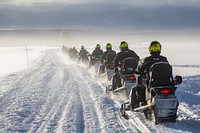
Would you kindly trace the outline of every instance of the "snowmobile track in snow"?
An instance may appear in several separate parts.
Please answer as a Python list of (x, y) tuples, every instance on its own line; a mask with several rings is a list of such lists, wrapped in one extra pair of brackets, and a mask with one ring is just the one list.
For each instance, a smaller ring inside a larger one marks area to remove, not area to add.
[[(168, 123), (155, 126), (154, 122), (147, 121), (142, 113), (136, 113), (130, 112), (129, 116), (132, 117), (128, 120), (120, 118), (119, 113), (120, 101), (110, 98), (104, 93), (105, 86), (95, 80), (99, 79), (92, 79), (93, 75), (88, 72), (88, 68), (78, 64), (69, 61), (66, 56), (62, 55), (59, 51), (53, 50), (47, 50), (44, 57), (37, 64), (26, 70), (8, 75), (0, 78), (1, 87), (0, 94), (0, 132), (27, 132), (31, 133), (50, 132), (55, 132), (59, 133), (66, 132), (77, 132), (84, 133), (105, 132), (111, 133), (116, 132), (126, 132), (130, 133), (141, 132), (167, 132), (171, 133), (190, 132), (198, 132), (198, 128), (200, 127), (199, 118), (200, 117), (197, 112), (193, 112), (193, 108), (189, 106), (185, 106), (188, 108), (181, 108), (178, 112), (180, 116), (175, 124)], [(181, 105), (185, 102), (188, 102), (196, 107), (199, 103), (184, 100), (184, 94), (191, 94), (191, 97), (195, 95), (195, 99), (198, 100), (198, 96), (192, 93), (187, 93), (186, 89), (191, 83), (195, 77), (195, 87), (198, 87), (199, 76), (183, 79), (188, 82), (183, 85), (185, 85), (183, 89), (179, 90), (179, 97), (182, 98)]]

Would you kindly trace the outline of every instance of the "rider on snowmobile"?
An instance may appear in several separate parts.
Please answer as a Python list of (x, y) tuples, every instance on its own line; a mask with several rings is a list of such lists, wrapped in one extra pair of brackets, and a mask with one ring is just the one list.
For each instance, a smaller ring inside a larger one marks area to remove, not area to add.
[(89, 61), (88, 56), (89, 52), (85, 49), (83, 45), (82, 44), (81, 49), (78, 55), (79, 55), (79, 62), (80, 60), (83, 61), (84, 60)]
[(102, 57), (101, 60), (102, 65), (100, 67), (100, 74), (103, 74), (105, 71), (106, 64), (110, 63), (113, 64), (114, 59), (116, 55), (116, 51), (112, 50), (112, 44), (111, 43), (107, 43), (106, 46), (106, 51), (104, 52)]
[(118, 52), (114, 61), (115, 70), (115, 74), (113, 75), (112, 86), (112, 90), (115, 90), (116, 88), (116, 83), (118, 87), (119, 87), (123, 86), (121, 84), (121, 76), (118, 70), (118, 67), (122, 67), (121, 66), (124, 60), (125, 59), (129, 57), (132, 57), (136, 59), (138, 63), (139, 59), (139, 57), (134, 51), (129, 49), (128, 47), (128, 43), (124, 41), (123, 40), (120, 44), (119, 49), (120, 47), (120, 51), (119, 54)]
[(72, 59), (73, 61), (73, 59), (77, 59), (78, 57), (78, 53), (79, 53), (75, 47), (71, 48), (69, 55), (71, 60)]
[(99, 44), (97, 44), (94, 51), (93, 51), (91, 55), (90, 60), (89, 68), (94, 65), (95, 61), (98, 60), (100, 61), (103, 55), (103, 50), (101, 49), (101, 45)]
[[(131, 105), (132, 109), (134, 109), (139, 101), (141, 102), (145, 102), (145, 87), (142, 83), (142, 79), (147, 79), (148, 82), (148, 77), (149, 69), (154, 63), (159, 62), (168, 62), (167, 58), (161, 55), (161, 44), (157, 41), (152, 41), (149, 47), (150, 56), (147, 57), (139, 61), (138, 67), (137, 68), (135, 72), (135, 73), (139, 75), (137, 80), (138, 84), (134, 92), (131, 93), (136, 93), (137, 90), (138, 94), (138, 99), (137, 101), (133, 100), (133, 102), (131, 99)], [(136, 96), (136, 94), (132, 95), (130, 96)], [(134, 99), (136, 98), (131, 98)]]

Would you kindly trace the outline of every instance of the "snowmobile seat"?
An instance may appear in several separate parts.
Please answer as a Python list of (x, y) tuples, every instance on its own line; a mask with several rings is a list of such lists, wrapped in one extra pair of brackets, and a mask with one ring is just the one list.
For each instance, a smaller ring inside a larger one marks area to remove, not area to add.
[(124, 59), (122, 65), (122, 74), (125, 75), (130, 74), (134, 74), (134, 72), (137, 67), (138, 62), (137, 61), (136, 59), (132, 57), (127, 57), (129, 58)]
[(150, 87), (163, 86), (173, 86), (173, 79), (172, 72), (172, 68), (170, 64), (165, 62), (157, 62), (159, 63), (154, 63), (149, 69), (149, 85)]

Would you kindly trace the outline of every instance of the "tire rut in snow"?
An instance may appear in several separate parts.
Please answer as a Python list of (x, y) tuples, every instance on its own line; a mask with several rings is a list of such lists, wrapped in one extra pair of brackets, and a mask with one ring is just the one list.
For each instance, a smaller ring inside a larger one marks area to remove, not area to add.
[[(95, 123), (99, 123), (98, 125), (96, 124), (94, 125), (96, 129), (100, 131), (97, 132), (123, 132), (127, 130), (122, 126), (118, 118), (118, 110), (119, 109), (115, 108), (114, 102), (108, 98), (107, 97), (104, 92), (101, 84), (99, 84), (93, 79), (91, 74), (89, 73), (87, 68), (84, 69), (79, 67), (78, 65), (76, 69), (79, 70), (77, 73), (80, 78), (80, 79), (77, 80), (80, 81), (80, 85), (78, 86), (83, 86), (81, 91), (80, 92), (84, 93), (83, 97), (84, 96), (88, 99), (89, 103), (83, 98), (83, 106), (88, 104), (88, 106), (90, 106), (94, 109), (90, 109), (94, 111), (89, 113), (92, 113), (88, 115), (92, 115), (95, 122)], [(84, 115), (86, 114), (87, 115), (87, 112), (85, 112)], [(82, 71), (80, 71), (82, 69), (84, 70)], [(87, 124), (90, 125), (92, 124)], [(84, 102), (85, 100), (85, 104)]]
[[(88, 89), (90, 89), (88, 85), (89, 84), (85, 82), (85, 79), (81, 78), (80, 72), (79, 74), (77, 71), (77, 69), (81, 69), (79, 68), (72, 66), (70, 67), (73, 67), (71, 75), (73, 76), (74, 80), (77, 90), (77, 100), (78, 98), (77, 102), (80, 103), (81, 103), (81, 105), (78, 112), (83, 115), (81, 120), (79, 120), (81, 126), (82, 126), (79, 131), (80, 132), (100, 132), (99, 129), (99, 120), (98, 115), (96, 111), (92, 97), (89, 95), (91, 95)], [(82, 69), (84, 68), (80, 68)]]
[[(129, 116), (129, 119), (127, 120), (123, 118), (120, 115), (121, 122), (124, 124), (125, 128), (129, 128), (126, 130), (130, 130), (132, 132), (143, 132), (147, 133), (154, 132), (156, 131), (150, 126), (147, 124), (146, 124), (147, 122), (151, 123), (151, 122), (146, 120), (146, 118), (145, 118), (143, 113), (135, 112), (128, 111), (126, 112)], [(122, 102), (121, 99), (124, 99), (124, 94), (123, 96), (120, 94), (116, 94), (116, 95), (111, 93), (110, 96), (112, 98), (119, 108), (120, 108)], [(120, 98), (117, 97), (122, 97)]]
[[(37, 102), (40, 98), (38, 94), (42, 94), (40, 91), (37, 95), (38, 88), (40, 88), (43, 86), (39, 86), (36, 83), (31, 81), (34, 76), (40, 77), (38, 74), (42, 71), (38, 69), (35, 70), (28, 72), (30, 73), (25, 73), (19, 76), (18, 80), (13, 82), (13, 88), (8, 91), (3, 97), (0, 102), (1, 112), (2, 119), (0, 120), (3, 125), (4, 123), (4, 126), (0, 129), (4, 130), (15, 131), (27, 131), (29, 127), (28, 125), (31, 123), (37, 113), (34, 111), (40, 108), (39, 107), (41, 103), (41, 101)], [(41, 80), (46, 80), (45, 77), (41, 77)]]
[(174, 126), (173, 124), (173, 127), (178, 130), (182, 129), (180, 130), (190, 131), (195, 132), (193, 133), (199, 132), (200, 122), (200, 117), (192, 112), (192, 110), (188, 110), (187, 108), (182, 105), (179, 108), (178, 113), (178, 117), (177, 122)]
[[(68, 77), (63, 78), (62, 75), (59, 80), (59, 74), (57, 77), (55, 73), (60, 71), (59, 68), (58, 62), (54, 62), (50, 60), (49, 56), (46, 56), (42, 63), (35, 69), (28, 72), (23, 72), (18, 81), (14, 81), (13, 85), (15, 88), (9, 90), (3, 97), (0, 102), (1, 110), (0, 115), (2, 116), (0, 119), (1, 123), (0, 130), (4, 132), (10, 131), (17, 132), (26, 132), (37, 131), (37, 128), (41, 126), (43, 122), (44, 123), (49, 120), (49, 118), (43, 119), (41, 112), (44, 112), (44, 114), (48, 114), (52, 108), (59, 110), (55, 107), (57, 107), (61, 104), (62, 107), (64, 103), (59, 103), (63, 97), (59, 98), (60, 94), (65, 94), (67, 90), (63, 90), (62, 82), (67, 81)], [(53, 117), (50, 114), (49, 117)], [(67, 101), (64, 96), (65, 101)]]

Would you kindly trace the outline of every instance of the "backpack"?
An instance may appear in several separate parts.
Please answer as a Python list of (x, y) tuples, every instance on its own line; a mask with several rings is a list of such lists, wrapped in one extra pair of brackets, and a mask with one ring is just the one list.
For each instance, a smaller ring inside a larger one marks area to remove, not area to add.
[(122, 70), (123, 74), (133, 74), (136, 68), (137, 68), (138, 62), (134, 57), (127, 57), (129, 58), (125, 58), (122, 63)]
[(153, 87), (154, 86), (169, 86), (173, 85), (172, 69), (172, 67), (169, 63), (163, 62), (156, 62), (158, 63), (154, 63), (149, 69), (149, 85)]
[(112, 63), (114, 61), (116, 54), (115, 52), (110, 52), (106, 55), (105, 60), (107, 63)]

